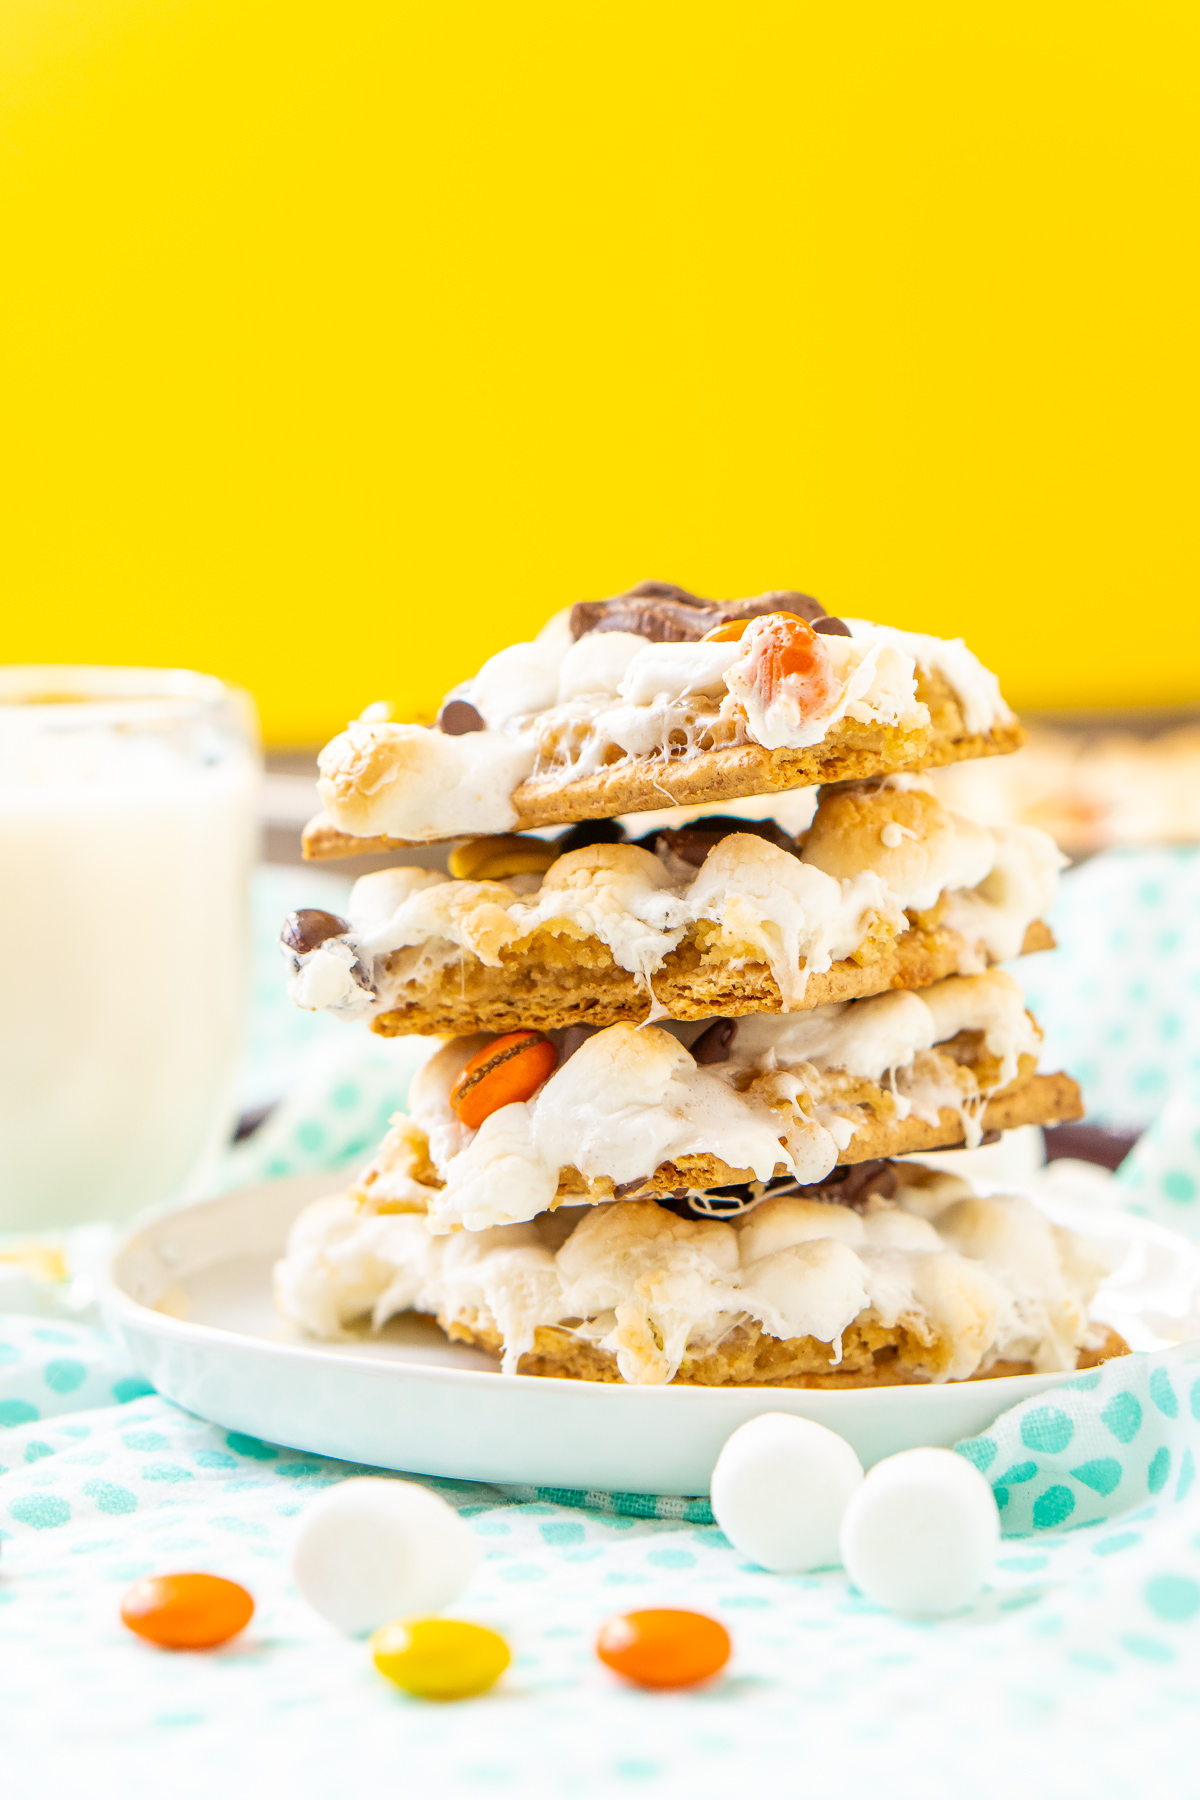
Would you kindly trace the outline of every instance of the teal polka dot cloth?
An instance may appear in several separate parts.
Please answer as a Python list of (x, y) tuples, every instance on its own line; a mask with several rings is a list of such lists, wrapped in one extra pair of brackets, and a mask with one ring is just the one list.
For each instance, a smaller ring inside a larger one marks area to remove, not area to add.
[[(513, 1649), (512, 1669), (490, 1695), (451, 1708), (426, 1705), (394, 1690), (374, 1672), (363, 1643), (342, 1637), (305, 1607), (288, 1575), (289, 1539), (308, 1499), (359, 1469), (206, 1424), (151, 1393), (97, 1330), (8, 1315), (0, 1325), (0, 1652), (5, 1792), (210, 1800), (214, 1791), (325, 1800), (330, 1794), (417, 1791), (453, 1800), (487, 1794), (721, 1796), (775, 1792), (876, 1789), (911, 1800), (958, 1796), (965, 1769), (979, 1794), (1045, 1793), (1068, 1800), (1132, 1800), (1149, 1791), (1175, 1792), (1200, 1719), (1200, 1516), (1192, 1483), (1200, 1424), (1200, 1367), (1175, 1354), (1124, 1359), (1026, 1403), (959, 1448), (992, 1482), (1006, 1533), (987, 1591), (962, 1615), (933, 1623), (895, 1618), (864, 1599), (836, 1567), (807, 1576), (773, 1577), (734, 1552), (700, 1501), (660, 1502), (424, 1480), (468, 1521), (484, 1552), (479, 1574), (452, 1612), (502, 1631)], [(720, 1617), (735, 1643), (727, 1675), (701, 1691), (656, 1695), (624, 1687), (593, 1658), (594, 1631), (607, 1613), (645, 1606), (684, 1606)], [(218, 1652), (163, 1653), (126, 1633), (117, 1616), (123, 1590), (142, 1574), (202, 1568), (245, 1584), (257, 1603), (248, 1631)]]
[(254, 1135), (228, 1153), (210, 1189), (228, 1190), (289, 1175), (323, 1172), (353, 1174), (369, 1159), (383, 1137), (394, 1114), (404, 1106), (411, 1076), (436, 1046), (424, 1038), (384, 1039), (362, 1028), (338, 1027), (338, 1037), (314, 1043), (295, 1073), (293, 1087)]
[(1045, 1065), (1069, 1070), (1082, 1085), (1089, 1117), (1114, 1127), (1140, 1129), (1149, 1125), (1172, 1095), (1200, 1080), (1200, 851), (1190, 848), (1110, 851), (1092, 858), (1062, 876), (1059, 899), (1051, 917), (1059, 948), (1010, 964), (1045, 1032)]
[(1121, 1357), (1005, 1412), (989, 1431), (956, 1446), (991, 1482), (1005, 1536), (1024, 1536), (1059, 1529), (1087, 1529), (1154, 1502), (1162, 1513), (1191, 1500), (1200, 1456), (1200, 1364), (1178, 1353)]
[(1195, 1078), (1169, 1101), (1138, 1142), (1118, 1172), (1117, 1183), (1124, 1205), (1131, 1211), (1200, 1241), (1200, 1078)]

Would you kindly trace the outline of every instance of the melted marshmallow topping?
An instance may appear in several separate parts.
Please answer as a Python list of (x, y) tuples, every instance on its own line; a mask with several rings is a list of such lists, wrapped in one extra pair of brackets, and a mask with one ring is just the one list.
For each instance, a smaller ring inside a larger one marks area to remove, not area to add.
[(1107, 1268), (1095, 1244), (1051, 1225), (1033, 1204), (1019, 1197), (976, 1198), (962, 1182), (941, 1182), (886, 1201), (874, 1197), (862, 1211), (794, 1196), (770, 1199), (738, 1224), (681, 1219), (650, 1202), (616, 1203), (477, 1233), (433, 1237), (419, 1215), (369, 1213), (342, 1196), (319, 1202), (299, 1217), (275, 1277), (282, 1312), (318, 1336), (331, 1337), (366, 1316), (377, 1329), (392, 1315), (411, 1308), (500, 1336), (506, 1373), (533, 1347), (538, 1326), (560, 1326), (614, 1356), (624, 1381), (646, 1385), (672, 1380), (686, 1352), (713, 1350), (739, 1326), (755, 1320), (766, 1335), (781, 1339), (812, 1338), (838, 1351), (841, 1337), (857, 1319), (890, 1329), (905, 1323), (931, 1344), (928, 1373), (933, 1380), (965, 1379), (1000, 1358), (1032, 1362), (1039, 1371), (1071, 1369), (1087, 1331), (1087, 1306)]
[(953, 692), (961, 709), (966, 730), (973, 734), (985, 734), (997, 723), (1007, 723), (1015, 717), (1002, 698), (997, 677), (982, 664), (961, 638), (948, 640), (848, 618), (844, 621), (855, 639), (881, 641), (912, 657), (916, 664), (939, 675)]
[[(1000, 970), (979, 976), (951, 978), (916, 993), (890, 993), (791, 1015), (754, 1015), (740, 1021), (726, 1063), (698, 1066), (686, 1048), (704, 1028), (704, 1022), (656, 1027), (613, 1026), (587, 1039), (529, 1100), (500, 1107), (472, 1132), (455, 1117), (449, 1098), (454, 1081), (487, 1036), (451, 1040), (420, 1070), (409, 1093), (410, 1119), (428, 1135), (429, 1157), (442, 1186), (423, 1189), (431, 1230), (474, 1232), (531, 1218), (553, 1206), (564, 1170), (621, 1187), (685, 1156), (710, 1156), (763, 1182), (783, 1172), (806, 1184), (827, 1175), (864, 1120), (824, 1079), (846, 1077), (878, 1085), (888, 1081), (898, 1119), (914, 1114), (936, 1126), (945, 1106), (961, 1114), (967, 1141), (979, 1141), (978, 1115), (986, 1096), (1015, 1079), (1021, 1055), (1035, 1055), (1039, 1039), (1016, 982)], [(999, 1068), (984, 1089), (954, 1061), (920, 1054), (963, 1031), (977, 1031)], [(376, 1160), (389, 1170), (390, 1139)]]
[(958, 639), (949, 642), (855, 622), (852, 637), (818, 637), (827, 701), (814, 706), (793, 683), (765, 695), (755, 680), (753, 649), (764, 623), (754, 619), (740, 641), (654, 643), (627, 632), (591, 632), (572, 642), (567, 613), (560, 613), (532, 641), (504, 648), (452, 694), (476, 707), (487, 729), (457, 738), (423, 726), (357, 721), (325, 747), (319, 760), (321, 800), (335, 827), (354, 835), (382, 835), (419, 841), (476, 832), (504, 832), (516, 822), (511, 792), (529, 777), (560, 786), (627, 759), (670, 755), (685, 760), (717, 745), (756, 743), (772, 748), (815, 746), (843, 720), (916, 729), (928, 723), (928, 709), (916, 697), (916, 665), (936, 668), (956, 693), (971, 731), (986, 731), (992, 722), (1011, 718), (992, 677)]
[(534, 749), (521, 739), (490, 730), (453, 737), (415, 724), (370, 723), (359, 720), (320, 751), (318, 787), (327, 810), (339, 829), (361, 836), (379, 835), (419, 842), (447, 835), (506, 831), (518, 822), (511, 792), (532, 772)]
[(653, 995), (653, 976), (689, 931), (704, 921), (719, 926), (723, 942), (747, 947), (771, 968), (787, 1009), (802, 1006), (808, 977), (855, 953), (872, 930), (897, 934), (907, 928), (906, 913), (930, 910), (945, 896), (944, 923), (963, 934), (963, 967), (971, 973), (1019, 952), (1027, 927), (1052, 904), (1061, 857), (1049, 837), (1028, 827), (990, 830), (948, 811), (920, 780), (893, 776), (880, 784), (825, 793), (799, 859), (750, 834), (733, 834), (714, 846), (698, 871), (634, 845), (597, 845), (562, 855), (544, 876), (468, 883), (427, 869), (389, 869), (360, 878), (350, 895), (350, 931), (292, 960), (295, 1003), (353, 1020), (390, 1009), (408, 988), (469, 953), (491, 968), (542, 932), (596, 940)]

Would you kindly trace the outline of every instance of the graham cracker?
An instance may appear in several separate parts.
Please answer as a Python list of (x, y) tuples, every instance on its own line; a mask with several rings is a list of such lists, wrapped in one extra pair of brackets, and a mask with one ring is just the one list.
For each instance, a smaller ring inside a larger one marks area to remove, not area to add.
[[(867, 1312), (841, 1335), (841, 1360), (834, 1366), (831, 1345), (809, 1336), (784, 1341), (768, 1336), (756, 1320), (739, 1325), (715, 1348), (685, 1353), (673, 1385), (838, 1388), (927, 1384), (948, 1367), (953, 1349), (951, 1340), (935, 1336), (927, 1319), (914, 1315), (886, 1328)], [(614, 1355), (558, 1326), (541, 1326), (536, 1331), (534, 1349), (520, 1359), (520, 1375), (624, 1384)], [(437, 1322), (448, 1336), (499, 1356), (503, 1346), (496, 1328), (460, 1320)], [(1079, 1371), (1130, 1353), (1128, 1344), (1109, 1326), (1098, 1326), (1106, 1335), (1101, 1348), (1080, 1350), (1075, 1367)], [(1035, 1372), (1031, 1362), (997, 1361), (967, 1379), (992, 1379)]]
[[(860, 1124), (849, 1145), (835, 1160), (843, 1166), (964, 1144), (962, 1116), (950, 1107), (942, 1108), (937, 1127), (912, 1116), (899, 1121), (891, 1091), (868, 1082), (830, 1075), (825, 1078), (826, 1096)], [(377, 1212), (425, 1212), (429, 1200), (445, 1186), (429, 1160), (426, 1134), (409, 1120), (399, 1117), (350, 1192), (353, 1198)], [(1084, 1111), (1077, 1083), (1065, 1074), (1037, 1074), (1032, 1057), (1023, 1056), (1017, 1080), (986, 1103), (978, 1116), (983, 1132), (1000, 1131), (1027, 1124), (1046, 1124), (1078, 1119)], [(735, 1169), (713, 1154), (699, 1154), (663, 1164), (620, 1197), (646, 1199), (683, 1190), (700, 1191), (752, 1181), (752, 1171)], [(609, 1176), (585, 1178), (575, 1167), (563, 1167), (552, 1205), (604, 1202), (615, 1197), (615, 1184)], [(975, 1032), (950, 1041), (958, 1051), (923, 1052), (968, 1098), (977, 1080), (969, 1062)], [(379, 1195), (399, 1173), (407, 1177), (406, 1198), (383, 1198)], [(786, 1167), (780, 1162), (773, 1173), (786, 1176)], [(987, 1069), (986, 1059), (979, 1059), (980, 1074)]]
[[(928, 671), (918, 671), (917, 693), (937, 718), (936, 726), (903, 728), (841, 720), (821, 743), (802, 749), (768, 749), (755, 744), (720, 747), (677, 759), (662, 756), (628, 759), (571, 782), (546, 776), (521, 782), (511, 796), (517, 818), (511, 829), (525, 831), (671, 806), (711, 805), (796, 788), (937, 767), (972, 758), (1011, 753), (1023, 745), (1026, 734), (1018, 722), (997, 723), (988, 734), (967, 733), (954, 691)], [(411, 847), (411, 841), (381, 836), (355, 836), (340, 830), (323, 811), (303, 829), (303, 857), (318, 860)]]
[[(371, 1030), (385, 1037), (419, 1034), (451, 1036), (532, 1028), (548, 1031), (580, 1024), (601, 1028), (620, 1023), (640, 1024), (651, 1016), (652, 996), (631, 972), (622, 969), (599, 939), (558, 939), (543, 930), (521, 949), (501, 951), (500, 967), (489, 967), (470, 953), (422, 978), (413, 999), (371, 1018)], [(920, 989), (953, 974), (977, 972), (977, 952), (959, 933), (944, 928), (915, 925), (895, 940), (868, 936), (859, 952), (808, 978), (802, 1009), (879, 994), (890, 989)], [(690, 1020), (784, 1011), (783, 996), (769, 966), (755, 955), (717, 960), (704, 948), (703, 933), (695, 925), (650, 980), (654, 998), (673, 1019)], [(1053, 934), (1043, 921), (1034, 921), (1027, 930), (1021, 954), (1054, 948)]]

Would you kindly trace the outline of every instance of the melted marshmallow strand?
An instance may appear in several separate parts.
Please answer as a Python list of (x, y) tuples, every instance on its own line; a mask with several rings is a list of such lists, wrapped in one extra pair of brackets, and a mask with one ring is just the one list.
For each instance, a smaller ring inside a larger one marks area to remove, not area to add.
[(928, 1348), (914, 1379), (962, 1380), (1008, 1358), (1045, 1371), (1071, 1369), (1088, 1334), (1087, 1307), (1108, 1265), (1092, 1241), (1053, 1226), (1029, 1200), (1012, 1196), (976, 1198), (963, 1180), (943, 1175), (890, 1201), (874, 1198), (862, 1210), (790, 1196), (771, 1199), (737, 1223), (681, 1219), (650, 1202), (617, 1202), (591, 1209), (567, 1209), (528, 1223), (437, 1238), (418, 1214), (372, 1213), (343, 1195), (319, 1202), (300, 1215), (276, 1274), (277, 1303), (289, 1318), (316, 1336), (333, 1337), (363, 1318), (379, 1329), (392, 1315), (410, 1309), (434, 1315), (446, 1330), (458, 1325), (503, 1346), (504, 1369), (512, 1374), (541, 1327), (554, 1326), (612, 1356), (624, 1381), (648, 1385), (673, 1380), (685, 1355), (712, 1352), (748, 1321), (778, 1340), (811, 1338), (835, 1351), (852, 1324), (910, 1329)]

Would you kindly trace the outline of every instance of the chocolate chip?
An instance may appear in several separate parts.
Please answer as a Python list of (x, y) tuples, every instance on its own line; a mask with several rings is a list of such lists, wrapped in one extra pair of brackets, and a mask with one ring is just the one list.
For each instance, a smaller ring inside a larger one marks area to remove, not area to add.
[(701, 867), (710, 851), (720, 840), (720, 834), (702, 832), (698, 830), (678, 830), (680, 831), (653, 832), (640, 841), (640, 846), (661, 857), (672, 854), (695, 868)]
[(553, 841), (554, 850), (560, 855), (597, 844), (614, 844), (627, 841), (626, 832), (615, 819), (599, 819), (581, 822), (570, 828)]
[(571, 1025), (564, 1030), (560, 1052), (559, 1068), (569, 1060), (587, 1039), (595, 1035), (602, 1028), (592, 1025)]
[(485, 730), (486, 724), (481, 714), (471, 703), (458, 698), (445, 701), (438, 714), (437, 725), (444, 734), (454, 736), (465, 735)]
[(360, 959), (356, 959), (349, 969), (351, 977), (360, 989), (371, 996), (377, 997), (378, 991), (369, 971)]
[(737, 1021), (733, 1019), (718, 1019), (701, 1033), (691, 1046), (691, 1055), (698, 1065), (714, 1065), (727, 1063), (737, 1031)]
[(571, 612), (571, 632), (576, 639), (590, 631), (627, 631), (656, 642), (697, 641), (718, 625), (780, 611), (792, 612), (809, 621), (825, 616), (821, 602), (792, 590), (779, 590), (742, 600), (714, 601), (702, 599), (671, 583), (644, 581), (621, 594), (597, 601), (576, 603)]
[(856, 1207), (873, 1194), (888, 1199), (895, 1193), (897, 1182), (896, 1167), (887, 1159), (872, 1159), (861, 1163), (837, 1166), (820, 1182), (798, 1186), (793, 1190), (798, 1196)]
[(645, 1176), (614, 1186), (613, 1195), (615, 1199), (626, 1197), (640, 1190), (650, 1181), (651, 1177)]
[(823, 635), (852, 636), (851, 631), (842, 619), (834, 616), (826, 616), (811, 621), (814, 632)]
[(306, 955), (330, 938), (346, 933), (350, 929), (349, 922), (336, 915), (320, 909), (301, 909), (288, 915), (280, 935), (280, 942), (297, 955)]
[(773, 821), (744, 820), (724, 815), (713, 815), (695, 821), (692, 825), (678, 830), (654, 832), (640, 841), (642, 846), (659, 855), (669, 852), (698, 869), (714, 846), (730, 834), (743, 833), (758, 837), (793, 855), (799, 855), (799, 848), (795, 840)]

